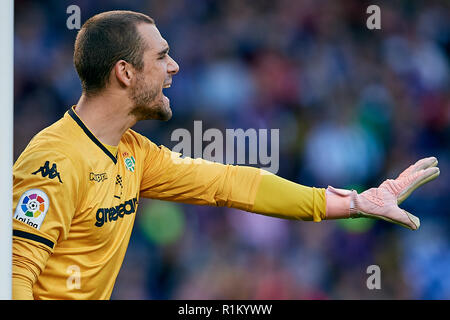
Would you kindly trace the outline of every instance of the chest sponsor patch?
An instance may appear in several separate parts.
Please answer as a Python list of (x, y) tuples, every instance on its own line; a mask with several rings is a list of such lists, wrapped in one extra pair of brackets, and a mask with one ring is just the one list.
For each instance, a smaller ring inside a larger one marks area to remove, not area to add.
[(47, 194), (41, 190), (37, 189), (31, 189), (24, 192), (21, 197), (18, 203), (14, 214), (14, 218), (27, 224), (39, 230), (49, 208), (50, 203)]

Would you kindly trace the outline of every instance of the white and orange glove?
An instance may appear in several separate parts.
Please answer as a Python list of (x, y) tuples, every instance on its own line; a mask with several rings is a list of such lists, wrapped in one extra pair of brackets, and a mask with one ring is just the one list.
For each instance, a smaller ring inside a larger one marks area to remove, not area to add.
[(389, 179), (385, 180), (378, 188), (371, 188), (359, 194), (354, 190), (336, 189), (329, 185), (326, 191), (326, 200), (327, 204), (326, 213), (326, 219), (335, 219), (365, 217), (382, 219), (391, 222), (395, 223), (410, 229), (415, 230), (419, 228), (420, 222), (419, 218), (400, 208), (399, 205), (416, 189), (422, 185), (438, 177), (440, 173), (438, 166), (437, 168), (438, 160), (434, 157), (428, 157), (420, 160), (403, 171), (395, 180)]

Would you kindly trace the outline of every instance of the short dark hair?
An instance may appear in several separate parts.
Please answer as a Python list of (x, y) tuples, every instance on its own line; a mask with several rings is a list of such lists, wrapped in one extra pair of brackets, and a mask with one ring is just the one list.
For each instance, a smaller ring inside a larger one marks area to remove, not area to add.
[(76, 37), (73, 60), (77, 72), (81, 81), (83, 92), (87, 95), (95, 94), (106, 86), (110, 73), (117, 61), (124, 60), (131, 64), (138, 70), (142, 70), (144, 65), (143, 60), (143, 53), (147, 46), (137, 30), (137, 25), (141, 23), (155, 24), (154, 20), (146, 15), (138, 12), (120, 10), (104, 12), (96, 15), (88, 19), (83, 25)]

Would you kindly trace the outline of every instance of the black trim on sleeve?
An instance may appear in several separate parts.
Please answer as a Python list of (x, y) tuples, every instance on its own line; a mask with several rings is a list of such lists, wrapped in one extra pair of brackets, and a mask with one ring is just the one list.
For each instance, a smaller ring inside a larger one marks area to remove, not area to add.
[(88, 137), (114, 162), (115, 165), (117, 162), (117, 158), (100, 142), (84, 124), (82, 121), (73, 110), (71, 107), (68, 111), (68, 113), (81, 128)]
[(41, 243), (51, 248), (52, 250), (54, 247), (54, 243), (50, 240), (43, 237), (39, 236), (38, 235), (23, 231), (14, 229), (13, 232), (13, 236), (14, 236), (31, 240)]

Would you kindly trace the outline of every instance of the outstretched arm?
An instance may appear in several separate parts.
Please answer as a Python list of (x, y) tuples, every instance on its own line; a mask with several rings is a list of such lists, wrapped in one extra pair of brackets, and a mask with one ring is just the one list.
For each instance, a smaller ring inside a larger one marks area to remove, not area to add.
[(326, 189), (304, 186), (279, 177), (264, 170), (250, 167), (226, 165), (200, 159), (182, 158), (177, 154), (162, 146), (157, 148), (153, 143), (149, 144), (147, 167), (144, 171), (141, 187), (141, 196), (151, 198), (195, 204), (232, 207), (251, 212), (281, 218), (313, 221), (318, 222), (322, 220), (361, 217), (379, 218), (396, 223), (414, 230), (419, 226), (418, 218), (399, 208), (398, 204), (408, 197), (414, 189), (438, 176), (437, 159), (433, 157), (420, 160), (406, 170), (395, 180), (388, 179), (377, 188), (370, 189), (359, 195), (355, 190), (336, 189), (330, 186)]
[(147, 140), (148, 153), (141, 184), (140, 195), (142, 197), (193, 204), (216, 206), (227, 206), (251, 212), (282, 218), (320, 221), (326, 217), (325, 189), (304, 186), (287, 180), (272, 174), (266, 170), (245, 166), (226, 165), (219, 163), (215, 163), (201, 159), (181, 158), (179, 154), (171, 151), (164, 146), (158, 147)]

